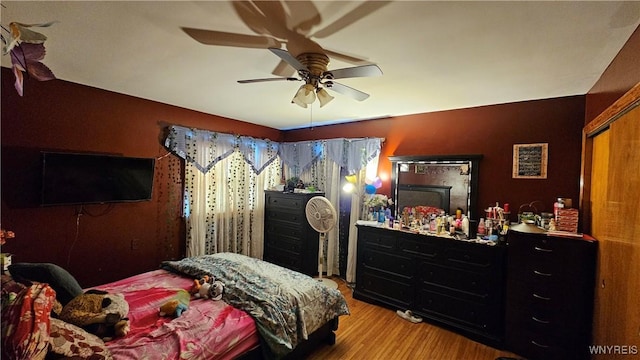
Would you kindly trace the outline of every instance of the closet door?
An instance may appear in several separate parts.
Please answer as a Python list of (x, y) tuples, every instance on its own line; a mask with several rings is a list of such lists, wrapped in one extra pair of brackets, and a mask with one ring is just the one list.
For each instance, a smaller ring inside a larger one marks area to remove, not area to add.
[[(592, 138), (590, 203), (591, 213), (591, 233), (599, 242), (598, 268), (594, 312), (593, 345), (620, 346), (628, 351), (640, 353), (640, 295), (640, 226), (640, 106), (637, 106), (612, 122), (608, 128)], [(629, 358), (630, 353), (609, 353), (597, 355), (593, 359), (602, 359)]]

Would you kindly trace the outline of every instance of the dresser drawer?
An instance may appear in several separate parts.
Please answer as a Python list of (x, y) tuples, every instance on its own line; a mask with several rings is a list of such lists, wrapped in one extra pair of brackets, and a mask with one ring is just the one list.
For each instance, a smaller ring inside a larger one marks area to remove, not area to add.
[(270, 221), (283, 221), (296, 224), (307, 224), (306, 215), (298, 211), (292, 213), (290, 209), (266, 209), (266, 215)]
[(383, 251), (392, 250), (396, 250), (396, 239), (393, 233), (386, 233), (363, 230), (359, 227), (359, 235), (358, 237), (359, 245), (369, 248), (383, 250)]
[(280, 208), (284, 209), (295, 210), (304, 209), (306, 205), (308, 198), (293, 195), (285, 194), (281, 194), (275, 195), (271, 194), (267, 194), (266, 199), (266, 209), (275, 208)]
[(436, 290), (431, 290), (428, 288), (423, 288), (418, 295), (417, 311), (445, 322), (449, 321), (466, 324), (467, 326), (479, 329), (485, 331), (494, 332), (501, 328), (501, 319), (500, 314), (492, 311), (490, 307), (458, 297), (440, 293)]
[(511, 327), (507, 323), (506, 341), (511, 344), (516, 348), (518, 354), (525, 357), (530, 360), (562, 360), (573, 359), (578, 360), (583, 359), (585, 360), (590, 359), (588, 343), (579, 343), (572, 339), (557, 337), (553, 333), (533, 332), (527, 329), (509, 330)]
[[(592, 277), (588, 276), (590, 273), (586, 271), (577, 275), (575, 268), (571, 265), (571, 261), (553, 263), (545, 261), (535, 261), (521, 262), (516, 266), (513, 264), (507, 268), (510, 277), (517, 278), (519, 282), (525, 283), (540, 289), (549, 289), (555, 287), (563, 289), (565, 293), (594, 286)], [(593, 273), (593, 264), (590, 269)]]
[(363, 271), (358, 276), (356, 287), (357, 292), (361, 293), (369, 297), (401, 309), (409, 309), (413, 307), (414, 290), (411, 282), (403, 281), (399, 281), (379, 273), (368, 271)]
[[(492, 267), (494, 259), (494, 253), (490, 250), (497, 250), (484, 245), (469, 248), (457, 247), (447, 247), (444, 251), (444, 257), (448, 265), (469, 269), (475, 271), (485, 272)], [(485, 249), (481, 249), (481, 247), (488, 247)]]
[(413, 278), (415, 271), (415, 262), (409, 258), (391, 254), (384, 252), (367, 248), (364, 248), (359, 257), (360, 260), (365, 269), (370, 270), (377, 270), (389, 274), (406, 278)]
[(295, 238), (287, 237), (275, 232), (267, 232), (267, 239), (268, 246), (264, 247), (276, 251), (286, 251), (299, 257), (302, 252), (303, 245), (301, 239)]
[(411, 256), (417, 256), (429, 260), (435, 259), (441, 251), (442, 246), (438, 246), (437, 242), (423, 236), (424, 240), (418, 240), (414, 241), (410, 240), (405, 240), (401, 241), (398, 245), (399, 250), (404, 253)]
[(265, 224), (266, 228), (265, 228), (268, 233), (272, 233), (278, 236), (283, 236), (300, 239), (305, 232), (303, 226), (300, 224), (293, 224), (284, 222), (276, 221), (271, 221), (267, 224)]
[(452, 294), (451, 295), (464, 297), (476, 302), (486, 302), (490, 300), (490, 290), (494, 282), (488, 276), (481, 274), (454, 268), (440, 266), (425, 262), (421, 262), (418, 271), (418, 277), (423, 285), (438, 287), (440, 292)]
[[(536, 262), (531, 260), (527, 262), (522, 262), (516, 267), (510, 266), (508, 269), (510, 274), (519, 279), (519, 281), (530, 284), (543, 284), (545, 283), (562, 284), (571, 280), (566, 274), (562, 264), (549, 262)], [(511, 262), (511, 258), (507, 261)]]

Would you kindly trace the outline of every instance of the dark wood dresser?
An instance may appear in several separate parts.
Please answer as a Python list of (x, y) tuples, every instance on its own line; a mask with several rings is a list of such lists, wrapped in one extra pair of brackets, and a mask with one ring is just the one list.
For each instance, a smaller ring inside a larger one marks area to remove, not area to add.
[(587, 236), (583, 238), (573, 238), (524, 233), (511, 230), (508, 236), (508, 254), (505, 332), (507, 349), (529, 359), (590, 359), (589, 347), (591, 340), (597, 247), (597, 241)]
[(315, 196), (323, 196), (323, 193), (286, 193), (275, 191), (265, 191), (264, 252), (263, 260), (312, 276), (318, 275), (318, 257), (319, 233), (312, 229), (306, 218), (305, 209), (308, 200)]
[(501, 347), (504, 327), (503, 306), (504, 273), (506, 249), (501, 245), (492, 246), (440, 237), (424, 235), (392, 229), (358, 225), (356, 284), (354, 298), (403, 310), (409, 309), (427, 321), (452, 329), (473, 339), (494, 347)]

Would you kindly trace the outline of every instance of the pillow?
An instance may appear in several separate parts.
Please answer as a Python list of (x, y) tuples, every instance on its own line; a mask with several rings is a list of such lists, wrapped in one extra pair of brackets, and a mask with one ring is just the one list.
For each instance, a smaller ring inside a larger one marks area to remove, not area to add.
[(9, 266), (9, 273), (17, 280), (27, 280), (49, 284), (56, 292), (58, 301), (64, 306), (71, 300), (82, 293), (82, 288), (74, 277), (64, 269), (52, 263), (16, 263)]
[(48, 284), (34, 284), (16, 293), (14, 299), (3, 299), (1, 319), (2, 319), (2, 358), (17, 359), (45, 359), (49, 345), (50, 319), (49, 314), (55, 300), (55, 292)]
[[(85, 331), (85, 330), (72, 324), (67, 323), (59, 319), (51, 318), (50, 343), (51, 347), (50, 351), (55, 354), (60, 355), (64, 358), (83, 359), (99, 360), (104, 359), (113, 359), (110, 352), (102, 340), (98, 337)], [(51, 358), (55, 358), (55, 356), (48, 356)]]

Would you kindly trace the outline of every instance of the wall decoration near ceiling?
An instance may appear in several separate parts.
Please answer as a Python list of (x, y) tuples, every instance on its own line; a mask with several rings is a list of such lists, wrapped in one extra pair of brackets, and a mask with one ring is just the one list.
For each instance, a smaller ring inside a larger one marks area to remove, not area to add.
[(513, 170), (512, 172), (513, 178), (528, 179), (547, 179), (548, 145), (547, 143), (537, 143), (535, 144), (515, 144), (513, 152)]
[(49, 68), (41, 62), (46, 54), (44, 43), (48, 37), (28, 28), (35, 27), (49, 27), (55, 23), (55, 21), (41, 24), (24, 24), (16, 22), (10, 22), (9, 27), (1, 26), (2, 31), (0, 38), (3, 46), (2, 55), (10, 54), (13, 72), (16, 80), (14, 85), (19, 95), (23, 96), (24, 92), (23, 79), (23, 72), (25, 72), (38, 81), (45, 81), (55, 79), (55, 76)]

